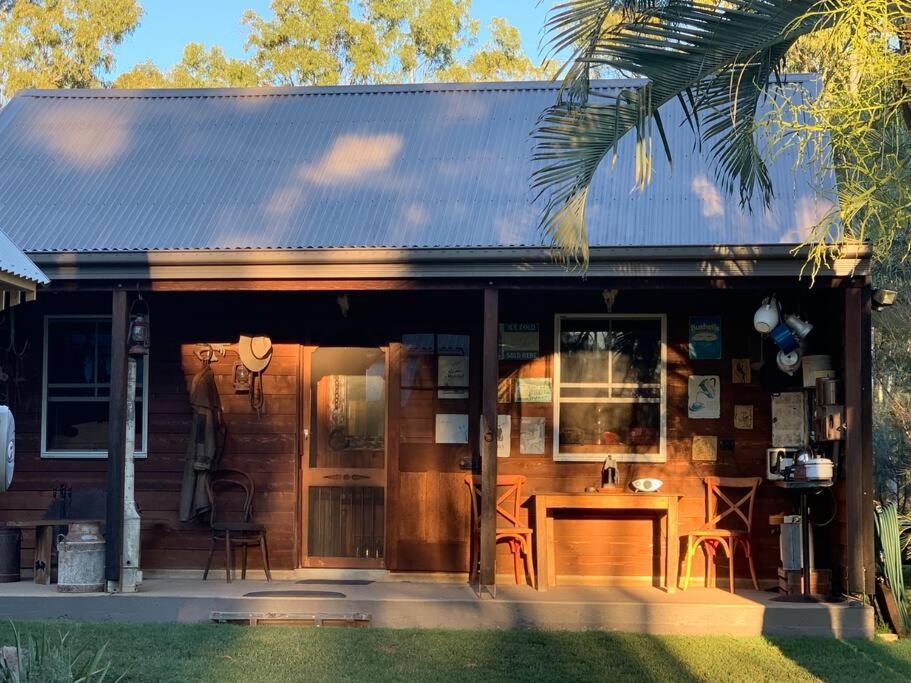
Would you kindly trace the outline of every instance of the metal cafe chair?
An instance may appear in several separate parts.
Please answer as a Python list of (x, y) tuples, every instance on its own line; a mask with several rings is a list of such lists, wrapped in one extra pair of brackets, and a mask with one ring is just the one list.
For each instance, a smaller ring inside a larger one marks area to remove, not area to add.
[[(707, 489), (707, 522), (703, 527), (687, 533), (686, 568), (683, 589), (687, 590), (690, 581), (692, 558), (699, 546), (703, 546), (709, 560), (706, 582), (706, 586), (714, 586), (715, 557), (720, 546), (728, 557), (730, 592), (734, 593), (734, 556), (738, 547), (742, 548), (748, 563), (754, 589), (759, 590), (754, 565), (750, 539), (751, 535), (755, 494), (762, 479), (758, 477), (741, 478), (731, 477), (706, 477), (704, 481)], [(732, 520), (736, 528), (719, 528), (719, 523), (727, 518)]]
[[(253, 521), (253, 509), (254, 487), (252, 480), (247, 474), (238, 470), (220, 469), (213, 472), (207, 483), (207, 487), (211, 504), (210, 519), (210, 546), (203, 581), (207, 578), (217, 543), (224, 543), (226, 580), (229, 584), (232, 580), (233, 559), (232, 554), (235, 547), (242, 551), (242, 580), (246, 579), (248, 553), (249, 546), (259, 546), (262, 556), (262, 561), (267, 581), (272, 581), (269, 564), (265, 525)], [(226, 502), (229, 493), (242, 500), (242, 507), (231, 506)]]
[[(497, 477), (496, 520), (496, 542), (506, 541), (513, 556), (513, 566), (516, 585), (520, 584), (520, 554), (524, 556), (525, 567), (533, 588), (536, 584), (534, 569), (531, 554), (532, 547), (531, 540), (533, 530), (520, 524), (518, 518), (522, 487), (526, 480), (524, 475), (502, 475)], [(480, 517), (481, 495), (481, 477), (477, 475), (466, 475), (465, 482), (468, 487), (471, 501), (471, 520), (470, 565), (469, 580), (473, 581), (477, 575), (480, 555)]]

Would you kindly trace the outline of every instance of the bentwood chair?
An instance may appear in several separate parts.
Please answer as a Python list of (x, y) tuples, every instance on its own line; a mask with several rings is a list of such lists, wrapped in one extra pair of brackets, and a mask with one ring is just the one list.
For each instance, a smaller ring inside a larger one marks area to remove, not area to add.
[[(521, 525), (518, 519), (519, 506), (521, 502), (521, 489), (526, 480), (524, 475), (502, 475), (497, 477), (496, 518), (496, 542), (506, 541), (513, 556), (513, 566), (516, 585), (521, 584), (519, 554), (524, 556), (525, 567), (533, 588), (536, 584), (531, 552), (532, 548), (532, 529)], [(477, 575), (479, 566), (480, 540), (481, 477), (476, 475), (467, 475), (465, 479), (471, 501), (471, 522), (470, 565), (469, 580), (473, 581)]]
[[(715, 587), (715, 557), (719, 548), (723, 549), (728, 560), (730, 592), (734, 593), (734, 556), (740, 546), (747, 560), (754, 588), (759, 590), (753, 560), (753, 555), (750, 541), (755, 497), (761, 478), (708, 477), (704, 479), (707, 490), (707, 523), (701, 528), (690, 532), (687, 537), (686, 564), (684, 590), (689, 587), (692, 559), (697, 549), (702, 546), (708, 558), (708, 566), (706, 576), (706, 586)], [(718, 525), (723, 521), (732, 526), (723, 528)]]
[(207, 482), (207, 486), (211, 507), (210, 518), (210, 547), (203, 580), (207, 578), (217, 543), (224, 543), (226, 582), (232, 582), (233, 559), (232, 554), (235, 547), (240, 549), (242, 554), (242, 580), (246, 579), (248, 553), (248, 547), (258, 546), (261, 552), (263, 566), (267, 581), (272, 580), (269, 564), (265, 525), (253, 521), (254, 486), (251, 478), (244, 472), (228, 469), (222, 469), (214, 471)]

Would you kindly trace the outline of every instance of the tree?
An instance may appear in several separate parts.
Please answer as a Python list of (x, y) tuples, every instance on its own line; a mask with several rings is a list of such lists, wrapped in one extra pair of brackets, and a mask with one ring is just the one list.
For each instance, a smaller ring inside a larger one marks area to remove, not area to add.
[[(828, 50), (817, 55), (824, 83), (820, 97), (790, 106), (776, 122), (792, 121), (779, 134), (779, 142), (795, 145), (838, 177), (841, 220), (833, 213), (814, 232), (816, 265), (830, 257), (840, 246), (858, 238), (885, 239), (908, 220), (908, 151), (907, 138), (911, 131), (911, 64), (909, 22), (911, 2), (902, 0), (678, 0), (659, 2), (627, 0), (567, 0), (554, 8), (547, 25), (553, 50), (574, 49), (557, 103), (543, 114), (535, 132), (538, 169), (531, 184), (544, 196), (541, 226), (567, 258), (587, 263), (588, 251), (585, 228), (585, 199), (595, 171), (626, 133), (635, 132), (637, 142), (636, 179), (640, 187), (650, 180), (649, 140), (653, 132), (664, 139), (658, 108), (672, 99), (679, 99), (715, 164), (717, 181), (728, 192), (738, 192), (743, 205), (750, 204), (757, 190), (766, 204), (774, 192), (757, 141), (759, 103), (795, 47), (804, 36), (824, 37)], [(589, 101), (589, 79), (592, 68), (605, 68), (646, 78), (646, 85), (628, 88), (611, 101)], [(833, 129), (832, 146), (812, 144)], [(620, 21), (607, 20), (620, 10)]]
[[(874, 319), (874, 342), (873, 365), (874, 395), (874, 469), (877, 500), (896, 501), (900, 513), (911, 513), (911, 337), (908, 332), (911, 327), (911, 302), (901, 294), (893, 305), (877, 313)], [(911, 263), (902, 257), (907, 249), (906, 245), (893, 243), (894, 249), (876, 263), (876, 277), (901, 293), (911, 290)]]
[(143, 11), (136, 0), (31, 0), (0, 3), (0, 101), (6, 101), (22, 88), (96, 87), (102, 84), (102, 74), (110, 72), (114, 65), (113, 48), (135, 29)]
[(455, 63), (437, 73), (439, 80), (461, 82), (534, 80), (551, 77), (555, 72), (548, 61), (537, 67), (522, 49), (520, 32), (504, 18), (494, 17), (490, 26), (491, 40), (479, 50), (475, 52), (463, 63)]
[(207, 50), (205, 45), (198, 43), (191, 43), (185, 46), (181, 61), (166, 72), (162, 72), (153, 62), (149, 61), (137, 65), (114, 80), (113, 86), (117, 88), (175, 88), (226, 87), (250, 87), (262, 85), (265, 78), (250, 61), (240, 59), (228, 58), (220, 47), (215, 46)]
[(384, 65), (384, 79), (411, 82), (434, 80), (456, 63), (457, 52), (475, 43), (479, 23), (470, 16), (471, 0), (364, 0), (364, 14), (376, 30), (380, 43), (386, 51)]
[(165, 71), (150, 61), (135, 66), (115, 80), (114, 87), (196, 87), (264, 85), (323, 85), (448, 80), (514, 80), (548, 77), (555, 71), (549, 62), (537, 68), (522, 51), (519, 31), (504, 19), (494, 19), (491, 25), (491, 40), (476, 52), (469, 52), (477, 41), (478, 22), (470, 17), (471, 0), (272, 0), (271, 7), (274, 17), (266, 18), (248, 10), (242, 20), (250, 32), (246, 46), (251, 55), (246, 59), (228, 59), (220, 48), (191, 43), (186, 47), (180, 63)]
[(250, 29), (248, 46), (253, 52), (252, 59), (273, 83), (281, 85), (325, 85), (431, 79), (454, 63), (457, 52), (471, 43), (477, 32), (477, 24), (470, 16), (470, 0), (366, 0), (356, 3), (345, 0), (272, 0), (273, 19), (265, 19), (250, 10), (244, 15), (244, 22)]
[(242, 20), (249, 28), (248, 47), (254, 51), (253, 60), (272, 83), (283, 85), (332, 85), (349, 80), (355, 82), (368, 80), (375, 71), (380, 57), (380, 51), (373, 34), (366, 23), (352, 16), (348, 0), (273, 0), (272, 9), (276, 18), (267, 20), (249, 9)]

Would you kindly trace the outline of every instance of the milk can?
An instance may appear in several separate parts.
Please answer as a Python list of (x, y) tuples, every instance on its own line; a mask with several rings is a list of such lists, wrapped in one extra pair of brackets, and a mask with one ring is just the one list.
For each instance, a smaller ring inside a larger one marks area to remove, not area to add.
[(104, 590), (105, 564), (105, 542), (101, 536), (98, 523), (72, 523), (66, 536), (61, 535), (58, 539), (58, 579), (57, 590), (61, 592), (99, 592)]

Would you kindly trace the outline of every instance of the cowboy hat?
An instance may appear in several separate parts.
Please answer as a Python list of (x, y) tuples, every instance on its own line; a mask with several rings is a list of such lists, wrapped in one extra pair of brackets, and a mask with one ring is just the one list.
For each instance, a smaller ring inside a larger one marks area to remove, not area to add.
[(245, 335), (241, 335), (237, 345), (237, 351), (242, 363), (250, 372), (257, 373), (264, 371), (269, 364), (272, 354), (272, 344), (270, 338), (263, 336), (257, 336), (253, 337)]

